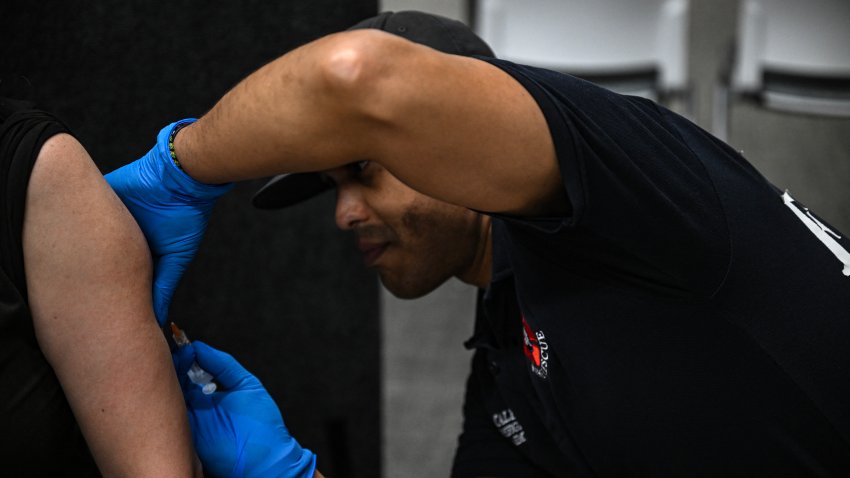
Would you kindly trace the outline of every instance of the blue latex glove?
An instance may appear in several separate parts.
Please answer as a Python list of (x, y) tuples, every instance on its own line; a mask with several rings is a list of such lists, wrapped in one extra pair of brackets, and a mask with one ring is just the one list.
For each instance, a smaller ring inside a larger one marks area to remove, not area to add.
[[(316, 456), (308, 450), (302, 448), (290, 434), (284, 423), (278, 407), (259, 381), (232, 357), (201, 342), (196, 342), (176, 349), (173, 359), (188, 410), (195, 448), (203, 465), (205, 476), (222, 477), (263, 477), (312, 478), (316, 467)], [(188, 380), (187, 373), (194, 360), (214, 377), (219, 386), (217, 391), (209, 395), (204, 394), (201, 387)]]
[(177, 125), (192, 123), (196, 119), (186, 119), (168, 125), (159, 132), (156, 145), (143, 157), (104, 176), (135, 218), (146, 238), (154, 260), (153, 304), (157, 320), (162, 327), (167, 319), (168, 307), (179, 280), (196, 253), (207, 226), (209, 216), (216, 199), (232, 188), (232, 183), (220, 185), (209, 185), (198, 182), (179, 169), (171, 159), (168, 142), (171, 131)]

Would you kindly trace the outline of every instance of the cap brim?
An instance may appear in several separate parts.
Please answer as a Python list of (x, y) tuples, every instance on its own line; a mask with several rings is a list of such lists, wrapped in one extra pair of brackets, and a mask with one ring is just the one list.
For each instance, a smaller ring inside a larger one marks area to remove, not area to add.
[(298, 203), (317, 195), (333, 187), (331, 182), (326, 180), (318, 173), (296, 173), (279, 175), (274, 177), (255, 193), (252, 199), (253, 206), (260, 209), (280, 209)]
[(402, 11), (398, 12), (384, 12), (376, 16), (362, 21), (352, 26), (347, 30), (370, 29), (376, 29), (385, 31), (404, 38), (415, 43), (421, 44), (446, 53), (464, 56), (471, 56), (475, 55), (493, 57), (495, 56), (491, 48), (470, 28), (465, 24), (459, 21), (438, 15), (416, 11)]

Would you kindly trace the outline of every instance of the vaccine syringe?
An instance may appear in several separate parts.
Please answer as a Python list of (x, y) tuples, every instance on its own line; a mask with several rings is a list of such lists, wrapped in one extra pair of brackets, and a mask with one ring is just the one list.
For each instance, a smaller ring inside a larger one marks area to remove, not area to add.
[[(190, 381), (201, 386), (204, 394), (211, 394), (216, 391), (217, 386), (213, 380), (213, 376), (201, 368), (197, 362), (194, 360), (191, 366), (187, 373)], [(170, 325), (174, 341), (179, 348), (189, 344), (190, 342), (185, 333), (172, 322)]]

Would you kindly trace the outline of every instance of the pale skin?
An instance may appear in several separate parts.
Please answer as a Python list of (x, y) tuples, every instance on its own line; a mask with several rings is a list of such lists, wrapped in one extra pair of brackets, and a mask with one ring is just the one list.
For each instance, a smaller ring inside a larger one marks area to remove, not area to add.
[(182, 394), (175, 376), (167, 344), (155, 320), (151, 302), (152, 263), (145, 239), (129, 212), (111, 190), (83, 147), (71, 136), (59, 133), (46, 141), (37, 158), (28, 187), (23, 234), (24, 261), (33, 322), (39, 345), (59, 380), (102, 475), (108, 477), (179, 477), (202, 476), (200, 464), (194, 452)]

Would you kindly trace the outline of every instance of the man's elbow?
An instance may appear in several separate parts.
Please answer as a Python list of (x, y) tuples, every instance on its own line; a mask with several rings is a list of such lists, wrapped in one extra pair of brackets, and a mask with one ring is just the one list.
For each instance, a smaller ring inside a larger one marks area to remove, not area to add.
[(370, 52), (369, 37), (365, 38), (359, 34), (343, 34), (323, 52), (320, 62), (320, 71), (328, 87), (336, 92), (344, 93), (357, 90), (365, 86), (363, 80), (369, 66)]
[(320, 56), (319, 68), (323, 83), (327, 89), (328, 94), (339, 104), (359, 114), (376, 119), (387, 119), (391, 105), (384, 101), (395, 83), (393, 79), (398, 71), (397, 65), (402, 56), (410, 53), (409, 48), (415, 45), (394, 35), (375, 30), (357, 30), (334, 35)]

